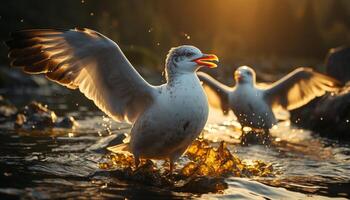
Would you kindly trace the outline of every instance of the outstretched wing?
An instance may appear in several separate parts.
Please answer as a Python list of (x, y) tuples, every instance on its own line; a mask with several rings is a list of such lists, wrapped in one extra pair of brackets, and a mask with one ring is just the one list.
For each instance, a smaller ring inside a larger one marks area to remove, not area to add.
[(278, 81), (274, 83), (267, 89), (263, 91), (265, 99), (274, 107), (280, 107), (290, 110), (295, 109), (304, 105), (316, 97), (324, 95), (327, 91), (329, 92), (336, 91), (339, 86), (339, 82), (331, 77), (324, 75), (314, 71), (310, 68), (298, 68), (293, 71)]
[(203, 72), (197, 72), (197, 74), (199, 78), (204, 84), (204, 88), (208, 97), (210, 104), (215, 107), (220, 108), (221, 108), (225, 116), (226, 115), (227, 115), (230, 110), (229, 101), (229, 93), (231, 89), (227, 86), (219, 82), (209, 75)]
[(148, 84), (133, 67), (124, 55), (116, 43), (99, 33), (93, 30), (76, 28), (69, 30), (39, 29), (26, 30), (15, 32), (11, 34), (11, 39), (5, 43), (10, 47), (9, 56), (11, 62), (11, 66), (22, 67), (25, 73), (36, 74), (43, 73), (49, 79), (67, 87), (73, 89), (79, 88), (82, 93), (91, 100), (103, 111), (115, 120), (133, 122), (140, 112), (142, 112), (153, 100), (154, 87)]

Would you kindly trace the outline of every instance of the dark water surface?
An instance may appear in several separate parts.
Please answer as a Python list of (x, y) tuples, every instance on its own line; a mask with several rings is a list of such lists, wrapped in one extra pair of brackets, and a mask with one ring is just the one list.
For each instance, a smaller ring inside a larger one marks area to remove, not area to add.
[(1, 136), (0, 145), (0, 193), (1, 199), (49, 199), (62, 198), (85, 199), (111, 199), (116, 198), (143, 199), (147, 197), (171, 199), (187, 198), (226, 199), (234, 198), (243, 199), (309, 199), (350, 198), (350, 148), (348, 144), (321, 138), (311, 132), (291, 127), (288, 121), (281, 123), (270, 132), (276, 137), (276, 141), (269, 148), (262, 145), (252, 145), (245, 147), (238, 144), (239, 132), (235, 121), (227, 123), (216, 123), (217, 117), (206, 126), (204, 137), (214, 142), (224, 140), (229, 143), (229, 148), (242, 159), (251, 160), (262, 160), (273, 164), (274, 169), (279, 172), (275, 177), (266, 178), (262, 177), (246, 178), (230, 177), (225, 180), (230, 187), (219, 194), (208, 194), (196, 195), (188, 193), (173, 192), (160, 188), (148, 186), (141, 183), (123, 181), (106, 173), (99, 173), (98, 163), (106, 153), (103, 147), (111, 140), (129, 131), (130, 125), (112, 122), (86, 100), (79, 93), (66, 94), (60, 90), (55, 90), (42, 88), (35, 91), (29, 89), (12, 91), (8, 90), (1, 90), (0, 93), (17, 105), (24, 105), (35, 99), (46, 104), (60, 116), (68, 115), (73, 116), (78, 120), (80, 126), (74, 130), (70, 129), (60, 129), (36, 131), (23, 131), (13, 129), (13, 122), (4, 123), (0, 124), (0, 132)]

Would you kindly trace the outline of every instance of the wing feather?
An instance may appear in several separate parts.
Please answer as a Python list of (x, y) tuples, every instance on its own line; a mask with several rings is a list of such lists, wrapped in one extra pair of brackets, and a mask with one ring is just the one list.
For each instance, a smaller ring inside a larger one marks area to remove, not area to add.
[(219, 82), (209, 75), (203, 72), (197, 72), (197, 74), (199, 78), (204, 84), (204, 88), (208, 97), (209, 103), (213, 106), (217, 108), (222, 109), (224, 115), (227, 115), (230, 110), (229, 101), (229, 93), (231, 89), (227, 86)]
[(45, 74), (47, 78), (71, 89), (79, 89), (85, 96), (94, 101), (97, 106), (108, 115), (116, 120), (133, 122), (137, 117), (153, 100), (153, 96), (155, 88), (146, 82), (134, 68), (127, 59), (116, 43), (99, 33), (89, 29), (81, 29), (77, 28), (69, 30), (39, 29), (26, 30), (15, 32), (10, 35), (12, 39), (6, 42), (10, 49), (9, 56), (12, 66), (18, 67), (22, 67), (24, 72), (32, 74)]
[(336, 80), (330, 77), (314, 71), (310, 68), (298, 68), (293, 71), (278, 81), (274, 83), (267, 89), (263, 90), (264, 98), (274, 107), (281, 107), (286, 109), (291, 110), (295, 109), (304, 105), (316, 97), (322, 96), (327, 92), (332, 92), (338, 90), (340, 83)]

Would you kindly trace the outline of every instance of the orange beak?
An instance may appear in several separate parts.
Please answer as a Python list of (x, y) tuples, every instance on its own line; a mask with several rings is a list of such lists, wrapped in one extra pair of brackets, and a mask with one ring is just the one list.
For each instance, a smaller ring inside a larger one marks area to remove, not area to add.
[(234, 76), (236, 80), (240, 81), (242, 78), (241, 72), (239, 71), (235, 71)]
[(218, 62), (219, 60), (217, 56), (213, 54), (203, 54), (203, 56), (199, 58), (194, 59), (193, 62), (195, 62), (200, 66), (205, 66), (210, 68), (214, 68), (217, 67), (217, 64), (211, 61), (215, 61)]

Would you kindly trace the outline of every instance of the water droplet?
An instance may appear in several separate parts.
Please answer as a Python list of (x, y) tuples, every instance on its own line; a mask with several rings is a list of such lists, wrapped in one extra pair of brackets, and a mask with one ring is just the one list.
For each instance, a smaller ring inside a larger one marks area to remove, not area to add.
[(94, 13), (92, 12), (91, 11), (90, 16), (94, 16)]
[(86, 2), (83, 0), (81, 0), (81, 3), (84, 4)]
[(109, 117), (101, 116), (103, 117), (103, 121), (108, 122), (110, 121)]
[(184, 33), (184, 37), (189, 40), (191, 38), (190, 35), (189, 35), (186, 33)]
[(252, 128), (248, 127), (243, 127), (243, 131), (246, 132), (252, 131)]

